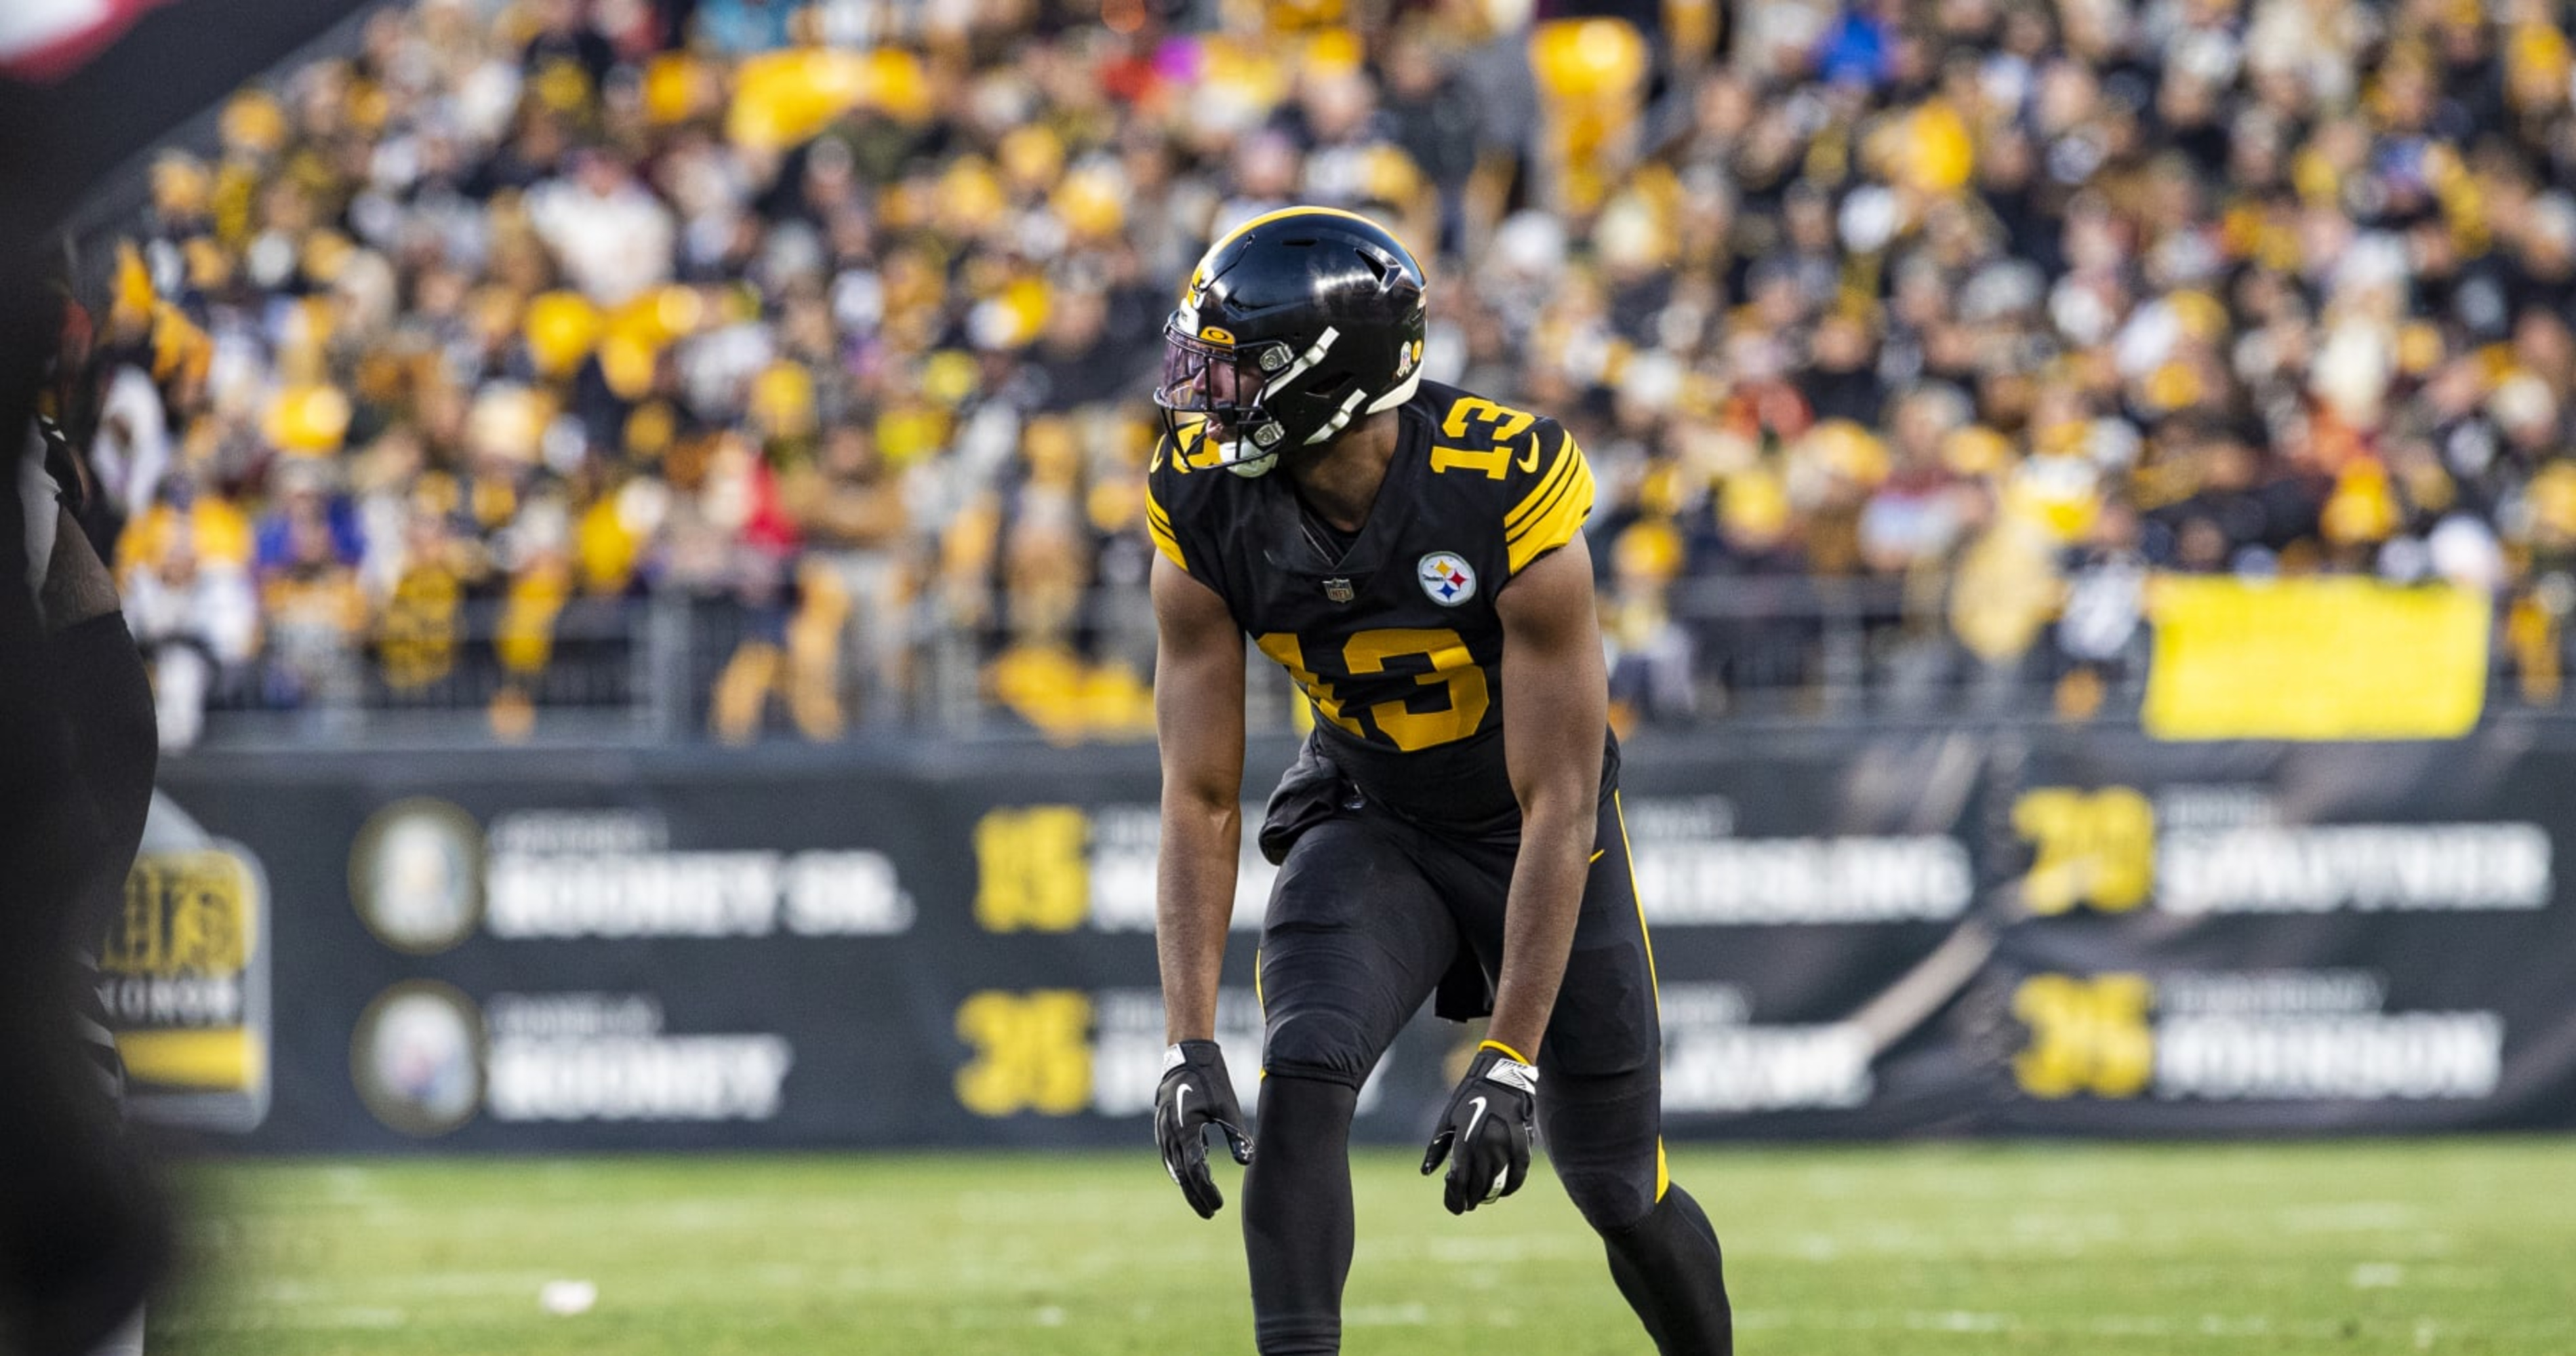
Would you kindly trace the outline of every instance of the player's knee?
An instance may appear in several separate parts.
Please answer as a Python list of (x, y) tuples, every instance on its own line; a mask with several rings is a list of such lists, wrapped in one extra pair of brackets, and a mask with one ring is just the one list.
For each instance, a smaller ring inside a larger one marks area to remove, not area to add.
[(1605, 1233), (1633, 1226), (1654, 1210), (1661, 1178), (1659, 1139), (1660, 1076), (1652, 1065), (1609, 1077), (1581, 1077), (1565, 1074), (1542, 1075), (1540, 1113), (1550, 1161), (1570, 1198), (1592, 1228)]
[(1263, 1068), (1271, 1074), (1330, 1081), (1356, 1088), (1365, 1081), (1374, 1056), (1359, 1025), (1343, 1015), (1322, 1011), (1275, 1015), (1266, 1032)]
[(1652, 1213), (1656, 1203), (1652, 1168), (1641, 1174), (1631, 1166), (1607, 1164), (1570, 1164), (1558, 1159), (1555, 1166), (1561, 1185), (1585, 1221), (1598, 1233), (1608, 1235), (1632, 1228)]

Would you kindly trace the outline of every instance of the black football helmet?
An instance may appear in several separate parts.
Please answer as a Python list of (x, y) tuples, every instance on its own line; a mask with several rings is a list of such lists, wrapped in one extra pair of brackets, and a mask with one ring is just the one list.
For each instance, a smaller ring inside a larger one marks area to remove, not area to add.
[(1194, 468), (1221, 467), (1251, 477), (1271, 470), (1284, 450), (1327, 443), (1355, 418), (1396, 407), (1412, 397), (1419, 385), (1426, 316), (1426, 277), (1415, 256), (1386, 229), (1360, 215), (1331, 208), (1300, 205), (1257, 217), (1218, 240), (1201, 260), (1178, 307), (1166, 322), (1166, 369), (1154, 396), (1178, 455)]

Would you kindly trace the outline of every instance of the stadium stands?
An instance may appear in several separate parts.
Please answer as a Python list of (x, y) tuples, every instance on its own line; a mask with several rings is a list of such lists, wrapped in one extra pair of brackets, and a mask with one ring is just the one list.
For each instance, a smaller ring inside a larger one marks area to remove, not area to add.
[(1142, 393), (1173, 287), (1212, 232), (1291, 200), (1379, 214), (1435, 262), (1431, 374), (1561, 415), (1589, 449), (1605, 494), (1591, 526), (1623, 719), (2009, 708), (2079, 718), (2134, 710), (2156, 580), (2168, 573), (2446, 580), (2494, 599), (2499, 672), (2531, 703), (2555, 703), (2576, 565), (2576, 332), (2570, 44), (2551, 5), (2204, 0), (1811, 4), (1662, 4), (1625, 19), (1499, 24), (1486, 4), (896, 4), (703, 0), (681, 34), (638, 0), (424, 1), (377, 12), (351, 50), (242, 93), (222, 113), (218, 146), (163, 156), (97, 318), (99, 515), (183, 744), (199, 699), (221, 710), (467, 709), (512, 738), (559, 710), (641, 710), (733, 740), (1002, 710), (1065, 739), (1146, 728), (1141, 474), (1156, 427)]

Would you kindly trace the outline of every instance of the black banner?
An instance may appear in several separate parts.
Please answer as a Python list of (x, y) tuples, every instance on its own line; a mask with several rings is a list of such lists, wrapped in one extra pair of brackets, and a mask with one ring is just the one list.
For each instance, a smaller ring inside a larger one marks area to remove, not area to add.
[[(136, 876), (110, 982), (165, 1105), (262, 1149), (317, 1150), (1141, 1144), (1163, 1043), (1152, 935), (1156, 772), (1151, 750), (892, 749), (192, 758), (165, 776), (165, 821)], [(2576, 753), (2501, 731), (2446, 745), (2159, 745), (2131, 735), (1969, 732), (1632, 745), (1621, 795), (1661, 978), (1668, 1129), (1678, 1137), (2015, 1133), (2228, 1134), (2576, 1125), (2576, 996), (2549, 965), (2576, 942), (2554, 848), (2576, 830), (2562, 793)], [(1463, 1029), (1423, 1017), (1364, 1091), (1359, 1136), (1384, 1143), (1417, 1139), (1448, 1081)], [(1270, 871), (1246, 846), (1220, 1029), (1250, 1106), (1261, 1029), (1251, 961)], [(1249, 758), (1255, 796), (1288, 750), (1267, 746)]]

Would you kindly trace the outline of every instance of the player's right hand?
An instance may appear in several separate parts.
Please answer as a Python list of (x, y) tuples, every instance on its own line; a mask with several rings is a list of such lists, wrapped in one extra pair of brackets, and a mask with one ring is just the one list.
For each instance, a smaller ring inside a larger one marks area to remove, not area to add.
[(1444, 1205), (1453, 1214), (1462, 1214), (1518, 1191), (1528, 1174), (1538, 1070), (1508, 1047), (1489, 1039), (1479, 1046), (1465, 1076), (1452, 1095), (1420, 1168), (1427, 1177), (1446, 1159), (1450, 1164), (1444, 1185)]
[(1241, 1128), (1244, 1119), (1218, 1045), (1212, 1041), (1185, 1041), (1168, 1047), (1155, 1104), (1155, 1134), (1163, 1165), (1201, 1218), (1211, 1218), (1224, 1202), (1208, 1170), (1204, 1133), (1211, 1126), (1222, 1132), (1238, 1165), (1250, 1163), (1254, 1144)]

